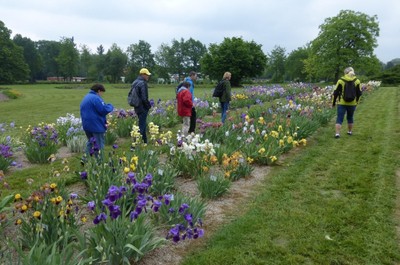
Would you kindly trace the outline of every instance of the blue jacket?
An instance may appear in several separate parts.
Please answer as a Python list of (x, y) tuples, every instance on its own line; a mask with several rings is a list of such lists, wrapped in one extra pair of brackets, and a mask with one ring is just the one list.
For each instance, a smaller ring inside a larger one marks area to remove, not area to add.
[(100, 96), (94, 91), (90, 90), (90, 91), (83, 99), (80, 105), (80, 113), (82, 121), (82, 125), (84, 130), (85, 131), (93, 133), (103, 133), (107, 130), (106, 123), (106, 115), (113, 111), (114, 107), (110, 104), (106, 104)]
[(192, 96), (192, 101), (194, 102), (195, 97), (194, 96), (194, 84), (193, 80), (189, 77), (186, 77), (184, 81), (188, 82), (190, 83), (190, 87), (189, 90)]

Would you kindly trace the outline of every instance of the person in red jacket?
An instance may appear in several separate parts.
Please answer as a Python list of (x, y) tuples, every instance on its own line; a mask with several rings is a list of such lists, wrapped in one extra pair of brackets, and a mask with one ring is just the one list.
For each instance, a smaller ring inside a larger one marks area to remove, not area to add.
[(189, 82), (184, 81), (181, 86), (177, 91), (177, 107), (178, 115), (182, 117), (183, 119), (182, 132), (184, 136), (187, 136), (189, 130), (190, 124), (190, 119), (192, 114), (192, 110), (193, 104), (192, 95), (189, 90), (190, 86)]

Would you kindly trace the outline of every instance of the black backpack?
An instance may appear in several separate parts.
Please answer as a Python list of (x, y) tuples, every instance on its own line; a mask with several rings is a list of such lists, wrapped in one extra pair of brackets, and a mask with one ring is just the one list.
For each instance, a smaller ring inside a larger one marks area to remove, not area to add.
[(354, 79), (353, 81), (349, 81), (342, 78), (342, 79), (345, 83), (343, 90), (342, 96), (343, 94), (343, 100), (346, 102), (351, 102), (355, 100), (357, 95), (356, 87)]
[(223, 95), (224, 89), (224, 80), (220, 80), (214, 89), (213, 94), (212, 96), (215, 97), (221, 97)]

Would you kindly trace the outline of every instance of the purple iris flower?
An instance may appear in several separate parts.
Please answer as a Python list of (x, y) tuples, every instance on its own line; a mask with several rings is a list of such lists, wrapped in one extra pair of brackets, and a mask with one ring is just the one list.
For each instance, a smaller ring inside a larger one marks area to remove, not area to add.
[(145, 183), (149, 186), (153, 185), (152, 184), (152, 178), (153, 178), (151, 174), (147, 174), (144, 179), (143, 182), (144, 183)]
[(108, 199), (103, 200), (102, 203), (103, 205), (109, 207), (114, 204), (112, 200), (111, 202), (111, 200), (107, 198)]
[(89, 201), (87, 205), (88, 209), (92, 211), (94, 210), (95, 206), (95, 202), (93, 201)]
[(169, 205), (169, 204), (171, 200), (172, 196), (168, 194), (165, 194), (164, 197), (164, 201), (165, 205)]
[(80, 173), (80, 176), (82, 180), (86, 180), (88, 175), (86, 171), (84, 171)]
[(159, 201), (154, 201), (153, 206), (152, 204), (152, 208), (154, 212), (158, 212), (160, 207), (162, 206), (162, 203)]
[(107, 216), (103, 211), (100, 215), (96, 216), (94, 220), (93, 219), (93, 223), (96, 225), (99, 224), (102, 220), (105, 221), (106, 221), (107, 217)]
[(189, 208), (189, 205), (185, 203), (183, 203), (180, 207), (178, 212), (181, 214), (183, 214), (186, 210), (187, 209)]
[(116, 219), (117, 217), (121, 215), (121, 213), (120, 206), (116, 205), (113, 205), (109, 207), (110, 213), (110, 215), (112, 219)]

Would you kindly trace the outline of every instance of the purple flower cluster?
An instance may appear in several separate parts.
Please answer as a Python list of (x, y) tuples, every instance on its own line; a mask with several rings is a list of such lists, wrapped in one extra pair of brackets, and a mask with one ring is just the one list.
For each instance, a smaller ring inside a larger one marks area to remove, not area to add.
[[(171, 239), (176, 243), (187, 238), (190, 239), (196, 239), (204, 236), (204, 229), (200, 228), (202, 227), (202, 220), (198, 219), (197, 223), (193, 223), (193, 216), (188, 211), (189, 207), (190, 206), (185, 203), (183, 203), (180, 207), (178, 211), (181, 216), (185, 219), (186, 223), (186, 225), (182, 224), (177, 224), (171, 229), (170, 230), (167, 236), (167, 239), (173, 238)], [(170, 211), (174, 211), (174, 209), (170, 209)]]
[(13, 153), (11, 147), (7, 145), (0, 144), (0, 156), (5, 157), (3, 158), (8, 158), (12, 157)]
[[(133, 203), (135, 206), (129, 215), (132, 222), (137, 219), (142, 212), (147, 212), (147, 208), (148, 204), (151, 204), (152, 211), (157, 213), (162, 204), (163, 195), (156, 199), (151, 196), (147, 195), (148, 189), (152, 184), (152, 175), (148, 173), (145, 177), (142, 182), (138, 182), (135, 177), (135, 173), (129, 172), (126, 181), (128, 185), (119, 187), (115, 186), (110, 187), (105, 198), (102, 202), (102, 205), (107, 208), (109, 212), (109, 216), (114, 219), (121, 215), (122, 211), (120, 206), (116, 204), (118, 200), (122, 198), (126, 194), (129, 189), (131, 190), (130, 194), (136, 196), (133, 201)], [(106, 221), (107, 215), (104, 211), (94, 218), (94, 224), (98, 224), (102, 221)], [(93, 201), (88, 203), (88, 208), (93, 211), (95, 208), (95, 204)], [(166, 198), (165, 202), (166, 204), (168, 200)], [(82, 178), (82, 173), (86, 173), (82, 171), (81, 176)]]
[(30, 135), (32, 140), (36, 141), (41, 147), (46, 146), (52, 143), (57, 144), (58, 142), (58, 133), (53, 127), (46, 125), (42, 126), (44, 127), (35, 127), (31, 130)]
[(91, 137), (89, 140), (89, 142), (91, 147), (89, 153), (90, 156), (94, 156), (93, 155), (97, 157), (99, 153), (100, 149), (100, 147), (98, 143), (97, 142), (95, 137)]

